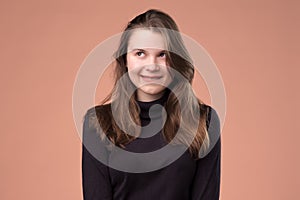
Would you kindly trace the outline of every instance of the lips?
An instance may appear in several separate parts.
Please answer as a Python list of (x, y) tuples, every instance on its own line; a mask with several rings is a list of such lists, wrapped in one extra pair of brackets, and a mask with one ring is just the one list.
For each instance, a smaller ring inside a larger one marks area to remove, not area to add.
[(142, 78), (153, 79), (159, 79), (163, 77), (161, 76), (149, 76), (141, 75)]
[(151, 82), (159, 80), (163, 77), (161, 76), (147, 76), (141, 75), (142, 80), (146, 82)]

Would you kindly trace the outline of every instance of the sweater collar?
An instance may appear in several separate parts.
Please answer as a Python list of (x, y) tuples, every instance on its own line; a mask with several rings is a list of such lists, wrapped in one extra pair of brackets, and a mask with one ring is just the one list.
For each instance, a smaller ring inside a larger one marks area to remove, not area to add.
[[(147, 102), (136, 100), (140, 108), (140, 117), (144, 119), (150, 119), (149, 115), (149, 111), (152, 106), (156, 104), (163, 106), (165, 106), (164, 105), (168, 98), (170, 91), (168, 88), (166, 88), (164, 93), (163, 96), (158, 99), (151, 101)], [(161, 117), (162, 113), (162, 108), (157, 106), (156, 108), (156, 105), (153, 109), (153, 117), (151, 118), (157, 118)]]

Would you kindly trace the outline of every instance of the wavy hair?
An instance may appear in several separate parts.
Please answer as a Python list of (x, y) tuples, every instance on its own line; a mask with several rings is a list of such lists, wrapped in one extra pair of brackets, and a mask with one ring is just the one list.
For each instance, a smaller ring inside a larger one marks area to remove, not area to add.
[[(128, 91), (129, 87), (135, 87), (133, 83), (129, 80), (126, 57), (128, 42), (133, 32), (139, 28), (147, 29), (153, 31), (159, 32), (164, 38), (167, 46), (166, 57), (168, 65), (181, 74), (184, 79), (174, 78), (171, 84), (172, 86), (171, 91), (164, 105), (167, 115), (166, 121), (162, 130), (164, 138), (167, 142), (172, 141), (180, 127), (184, 134), (180, 135), (173, 143), (187, 145), (190, 153), (194, 159), (198, 159), (201, 147), (208, 148), (209, 140), (207, 129), (207, 124), (208, 106), (196, 97), (191, 87), (192, 81), (194, 77), (194, 68), (191, 57), (185, 47), (177, 26), (174, 20), (167, 14), (161, 11), (155, 9), (151, 9), (137, 16), (129, 22), (121, 36), (120, 43), (117, 50), (114, 55), (115, 59), (114, 78), (115, 82), (112, 90), (100, 104), (93, 109), (97, 112), (87, 112), (85, 116), (89, 121), (91, 126), (95, 128), (99, 132), (102, 139), (106, 136), (113, 144), (123, 148), (141, 134), (140, 131), (128, 118), (132, 119), (137, 125), (141, 125), (139, 114), (140, 110), (136, 100), (136, 90), (131, 96)], [(109, 101), (114, 101), (115, 109), (112, 111), (112, 108), (111, 103), (105, 104)], [(120, 119), (117, 124), (113, 117), (112, 113)], [(128, 131), (130, 131), (130, 135), (123, 132), (124, 128)], [(129, 99), (129, 104), (121, 99)], [(122, 76), (125, 77), (124, 81), (119, 81)], [(183, 107), (178, 100), (178, 99), (182, 99)], [(122, 112), (130, 107), (129, 112)], [(186, 110), (185, 115), (180, 110)], [(176, 98), (174, 93), (178, 94)]]

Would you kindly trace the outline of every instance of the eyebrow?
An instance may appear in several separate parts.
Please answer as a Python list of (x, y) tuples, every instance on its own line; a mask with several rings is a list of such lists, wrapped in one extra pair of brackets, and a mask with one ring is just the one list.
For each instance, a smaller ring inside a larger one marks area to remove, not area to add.
[(136, 49), (132, 49), (129, 51), (146, 51), (144, 49), (138, 48), (134, 48)]
[[(143, 51), (147, 52), (147, 50), (139, 48), (134, 48), (136, 49), (129, 49), (129, 52), (136, 51)], [(160, 52), (165, 52), (167, 51), (163, 49), (159, 52), (162, 53)]]

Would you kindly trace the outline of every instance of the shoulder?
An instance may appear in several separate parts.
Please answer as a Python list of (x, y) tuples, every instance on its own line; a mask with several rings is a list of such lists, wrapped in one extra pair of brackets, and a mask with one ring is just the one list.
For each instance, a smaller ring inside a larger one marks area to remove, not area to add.
[(208, 149), (204, 150), (203, 148), (199, 153), (199, 157), (202, 158), (208, 156), (206, 155), (211, 155), (216, 153), (220, 151), (220, 146), (221, 144), (220, 139), (221, 141), (220, 125), (220, 121), (219, 116), (216, 110), (212, 106), (208, 105), (206, 105), (207, 107), (207, 113), (206, 119), (208, 136), (209, 140), (209, 144)]
[(111, 106), (111, 104), (104, 104), (102, 105), (98, 105), (91, 107), (88, 109), (87, 110), (85, 114), (85, 117), (95, 116), (97, 114), (109, 111), (109, 110)]
[(105, 104), (101, 105), (98, 105), (91, 107), (88, 109), (87, 110), (84, 116), (84, 119), (88, 119), (92, 117), (100, 116), (101, 114), (108, 113), (111, 109), (111, 104)]
[(200, 116), (205, 116), (206, 120), (207, 129), (209, 129), (209, 127), (216, 127), (220, 126), (220, 123), (219, 116), (216, 110), (211, 106), (203, 103), (200, 107)]
[(219, 116), (217, 112), (212, 106), (208, 105), (207, 106), (208, 111), (207, 114), (207, 119), (208, 129), (216, 129), (216, 131), (220, 131), (220, 120)]
[(102, 120), (98, 117), (104, 115), (103, 113), (108, 110), (109, 106), (109, 105), (104, 104), (106, 105), (98, 105), (88, 108), (84, 116), (83, 129), (82, 136), (83, 154), (86, 158), (87, 159), (89, 157), (95, 160), (102, 162), (103, 164), (107, 164), (108, 147), (110, 143), (109, 142), (106, 138), (105, 136), (105, 132), (102, 125), (101, 121)]
[(88, 108), (83, 118), (84, 127), (88, 128), (95, 127), (95, 124), (99, 124), (99, 119), (108, 116), (111, 110), (111, 104), (104, 104), (102, 105), (98, 105)]

